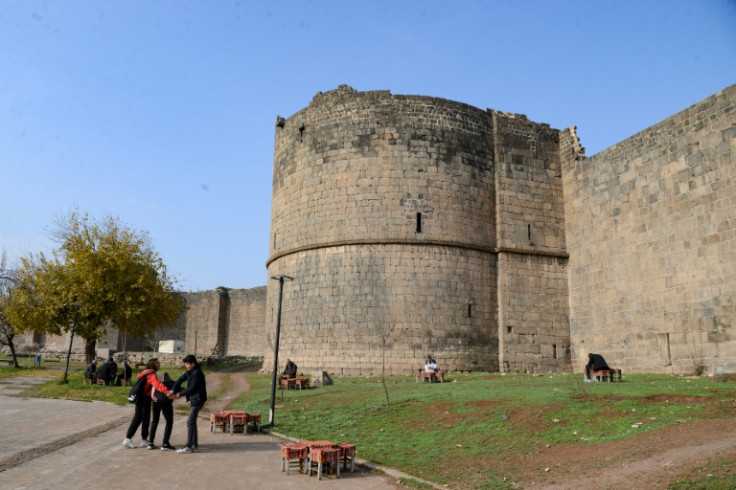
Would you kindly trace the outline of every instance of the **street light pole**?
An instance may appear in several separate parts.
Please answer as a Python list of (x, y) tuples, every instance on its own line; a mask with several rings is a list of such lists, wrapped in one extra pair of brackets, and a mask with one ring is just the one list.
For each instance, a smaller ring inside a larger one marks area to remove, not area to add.
[(278, 276), (273, 276), (270, 278), (279, 281), (279, 295), (278, 304), (275, 342), (274, 353), (274, 365), (272, 379), (269, 419), (268, 427), (274, 427), (275, 397), (276, 399), (276, 386), (278, 371), (278, 358), (280, 334), (281, 316), (281, 312), (284, 282), (293, 280), (292, 276), (280, 275)]
[(66, 365), (63, 380), (64, 383), (67, 383), (68, 372), (73, 341), (74, 334), (77, 321), (78, 312), (81, 306), (81, 303), (74, 303), (74, 314), (73, 321), (70, 338), (70, 342), (66, 361)]

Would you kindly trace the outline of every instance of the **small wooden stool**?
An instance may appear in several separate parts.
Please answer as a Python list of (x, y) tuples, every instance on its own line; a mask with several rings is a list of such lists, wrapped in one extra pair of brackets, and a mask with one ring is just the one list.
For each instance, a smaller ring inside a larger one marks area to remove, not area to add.
[(312, 471), (316, 464), (318, 479), (322, 480), (323, 468), (325, 471), (331, 467), (336, 473), (336, 477), (340, 479), (340, 449), (311, 447), (309, 453), (308, 474), (311, 476)]
[(224, 433), (228, 417), (228, 415), (224, 415), (221, 413), (210, 413), (210, 428), (211, 432), (216, 432), (219, 427)]
[(290, 469), (290, 465), (292, 461), (299, 461), (299, 468), (300, 472), (305, 472), (304, 464), (307, 457), (307, 446), (298, 443), (296, 444), (288, 444), (290, 445), (281, 444), (281, 470), (286, 472), (288, 476)]
[(244, 411), (239, 413), (230, 413), (228, 418), (227, 427), (228, 432), (232, 435), (235, 432), (241, 432), (245, 433), (245, 429), (247, 422), (247, 415)]
[(246, 433), (249, 426), (255, 431), (260, 432), (261, 418), (260, 414), (252, 414), (246, 413)]
[(343, 469), (346, 470), (347, 468), (347, 462), (350, 461), (351, 465), (351, 472), (354, 472), (356, 451), (356, 445), (347, 443), (340, 443), (339, 448), (343, 465)]

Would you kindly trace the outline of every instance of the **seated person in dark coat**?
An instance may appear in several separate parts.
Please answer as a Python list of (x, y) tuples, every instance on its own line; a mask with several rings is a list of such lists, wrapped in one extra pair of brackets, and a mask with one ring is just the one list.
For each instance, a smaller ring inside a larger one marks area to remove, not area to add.
[(294, 363), (289, 359), (287, 359), (286, 367), (282, 373), (282, 378), (284, 379), (295, 378), (297, 374), (297, 365)]
[(97, 380), (102, 380), (103, 384), (107, 379), (109, 375), (109, 363), (105, 362), (98, 367), (96, 375)]
[(113, 383), (117, 374), (117, 365), (111, 357), (108, 361), (100, 366), (97, 371), (97, 378), (103, 380), (105, 385), (109, 386)]
[(602, 355), (593, 353), (588, 353), (588, 362), (585, 367), (585, 381), (588, 382), (592, 381), (591, 376), (591, 371), (606, 370), (610, 370), (610, 369)]
[(85, 380), (89, 379), (91, 383), (95, 383), (97, 375), (97, 361), (93, 360), (90, 364), (86, 366), (84, 373)]
[(126, 359), (122, 372), (117, 376), (116, 385), (121, 387), (123, 380), (127, 383), (131, 382), (132, 373), (132, 369)]

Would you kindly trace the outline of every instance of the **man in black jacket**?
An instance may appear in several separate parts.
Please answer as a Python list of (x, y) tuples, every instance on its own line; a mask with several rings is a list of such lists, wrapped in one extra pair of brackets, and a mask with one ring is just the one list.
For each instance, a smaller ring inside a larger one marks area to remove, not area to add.
[(109, 358), (107, 362), (102, 364), (97, 371), (97, 378), (103, 380), (105, 385), (108, 386), (114, 383), (117, 372), (117, 365), (114, 361), (113, 358)]
[(298, 371), (297, 365), (289, 359), (287, 359), (287, 362), (284, 370), (282, 373), (282, 378), (286, 379), (295, 378), (297, 374), (297, 369)]
[(585, 382), (591, 382), (591, 371), (610, 370), (610, 369), (602, 355), (593, 353), (588, 353), (588, 362), (585, 367)]
[[(206, 383), (205, 376), (195, 356), (190, 354), (183, 358), (183, 362), (187, 371), (176, 381), (172, 390), (176, 398), (183, 396), (190, 402), (190, 411), (187, 420), (187, 427), (188, 431), (186, 446), (176, 451), (179, 453), (191, 453), (198, 449), (197, 420), (198, 414), (207, 399)], [(182, 390), (181, 385), (186, 382), (186, 388)]]

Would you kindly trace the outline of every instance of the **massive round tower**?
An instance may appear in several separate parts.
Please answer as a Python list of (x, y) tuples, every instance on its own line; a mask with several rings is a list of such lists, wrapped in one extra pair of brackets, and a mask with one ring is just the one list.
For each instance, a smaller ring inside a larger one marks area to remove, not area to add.
[[(388, 91), (358, 92), (345, 85), (336, 90), (317, 94), (308, 107), (286, 119), (278, 118), (276, 125), (270, 253), (267, 265), (269, 276), (288, 275), (295, 280), (284, 283), (279, 358), (291, 357), (305, 370), (323, 369), (338, 374), (379, 374), (385, 364), (386, 373), (411, 373), (430, 352), (445, 370), (498, 370), (498, 332), (496, 313), (495, 211), (492, 120), (490, 113), (461, 103), (429, 97), (392, 95)], [(279, 294), (278, 282), (271, 281), (268, 289), (267, 334), (273, 346)], [(268, 352), (265, 365), (273, 362), (272, 352)]]

